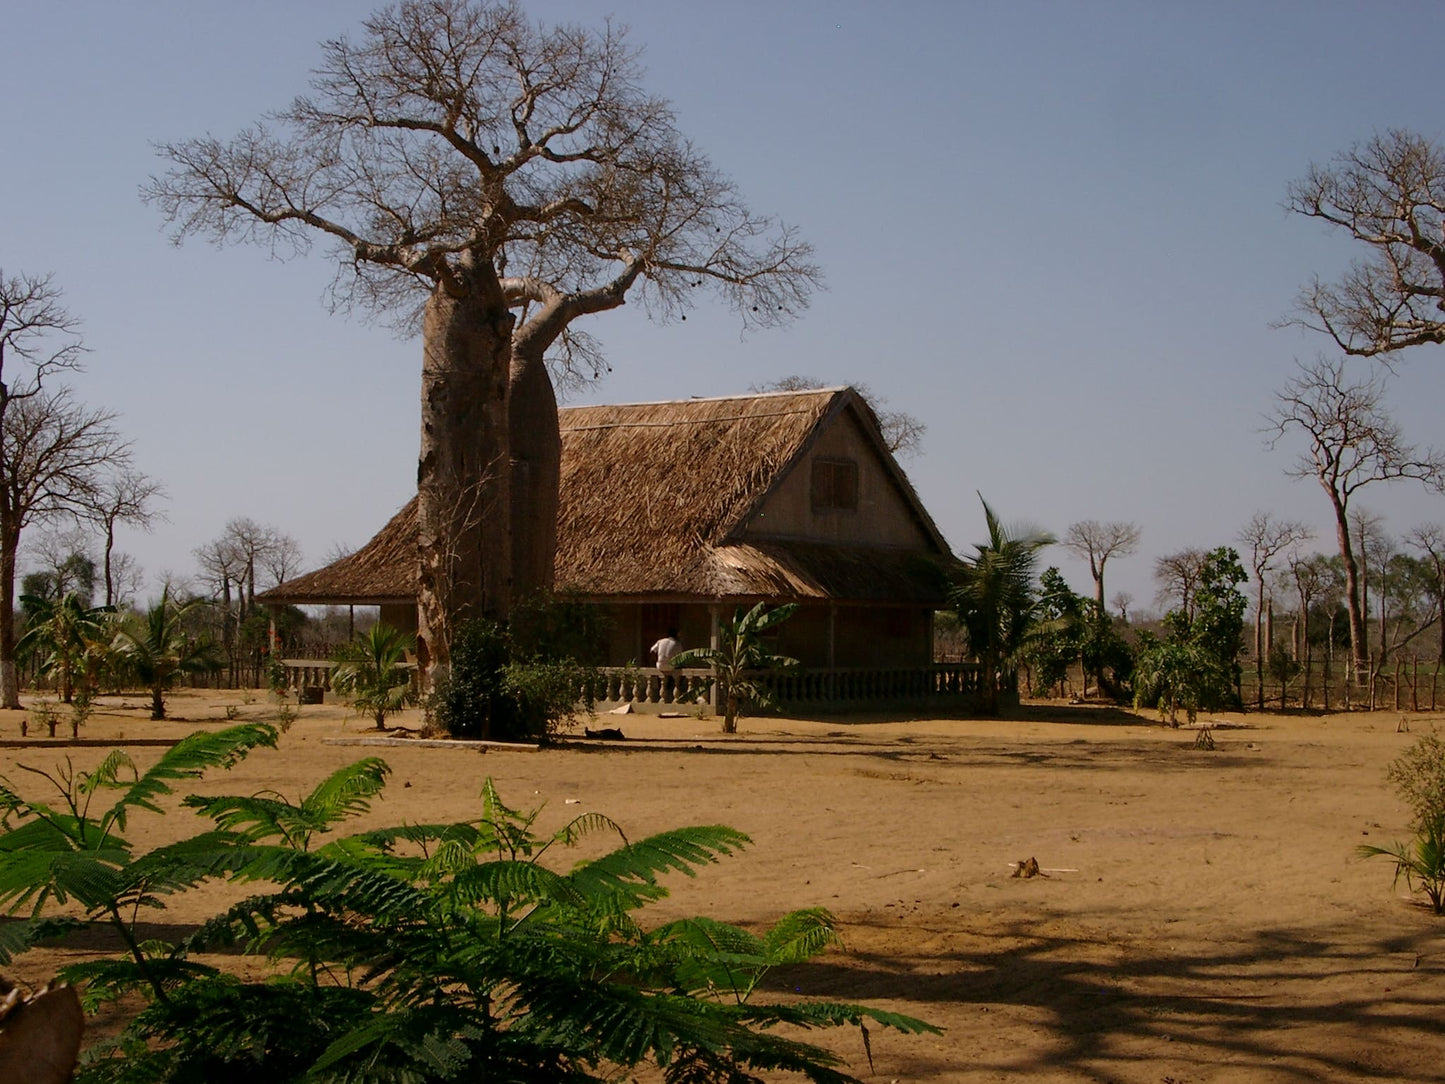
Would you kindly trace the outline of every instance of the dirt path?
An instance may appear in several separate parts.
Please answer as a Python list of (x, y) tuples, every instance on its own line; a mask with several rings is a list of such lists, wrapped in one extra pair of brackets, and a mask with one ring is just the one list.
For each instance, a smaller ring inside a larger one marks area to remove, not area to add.
[[(1018, 720), (867, 722), (745, 719), (736, 738), (722, 738), (715, 720), (622, 717), (628, 741), (531, 752), (333, 745), (334, 739), (368, 734), (368, 724), (329, 706), (305, 709), (277, 751), (264, 751), (202, 788), (213, 792), (306, 791), (333, 768), (366, 755), (383, 755), (394, 774), (373, 823), (470, 817), (482, 779), (490, 774), (511, 806), (545, 805), (544, 828), (588, 809), (608, 813), (634, 837), (686, 823), (727, 823), (752, 835), (754, 847), (692, 880), (678, 879), (656, 918), (696, 912), (759, 925), (794, 907), (825, 904), (840, 917), (848, 950), (778, 979), (777, 989), (875, 1001), (947, 1027), (944, 1038), (874, 1034), (872, 1075), (856, 1034), (832, 1036), (858, 1073), (872, 1080), (1257, 1081), (1354, 1080), (1439, 1081), (1445, 1061), (1445, 923), (1391, 888), (1389, 863), (1354, 858), (1355, 845), (1401, 838), (1406, 813), (1384, 782), (1385, 765), (1418, 734), (1445, 719), (1411, 716), (1412, 733), (1397, 733), (1398, 714), (1226, 717), (1244, 727), (1217, 730), (1215, 752), (1194, 751), (1191, 735), (1124, 712), (1064, 707), (1029, 707)], [(109, 707), (86, 727), (87, 746), (65, 750), (19, 734), (18, 715), (0, 713), (0, 772), (19, 782), (14, 764), (93, 763), (113, 742), (128, 742), (139, 761), (198, 725), (223, 725), (227, 697), (196, 694), (175, 700), (182, 723), (149, 724), (138, 698)], [(198, 921), (221, 899), (213, 889), (179, 902), (167, 920)], [(146, 846), (189, 827), (177, 816), (150, 820), (133, 836)], [(65, 954), (48, 950), (16, 961), (23, 979), (37, 983)], [(1034, 857), (1048, 877), (1013, 879), (1010, 862)], [(269, 712), (264, 700), (230, 705), (244, 719)]]

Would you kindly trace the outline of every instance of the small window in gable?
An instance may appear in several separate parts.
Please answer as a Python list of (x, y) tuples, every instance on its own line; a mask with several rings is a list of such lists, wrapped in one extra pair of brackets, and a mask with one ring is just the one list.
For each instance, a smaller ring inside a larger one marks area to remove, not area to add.
[(855, 461), (847, 459), (832, 459), (818, 458), (813, 461), (812, 472), (812, 506), (815, 511), (832, 510), (856, 510), (858, 506), (858, 467)]

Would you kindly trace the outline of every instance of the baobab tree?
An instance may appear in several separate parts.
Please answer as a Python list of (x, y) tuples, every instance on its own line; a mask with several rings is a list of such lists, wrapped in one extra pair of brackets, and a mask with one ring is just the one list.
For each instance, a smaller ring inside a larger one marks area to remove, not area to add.
[(63, 305), (61, 292), (50, 276), (8, 275), (0, 269), (0, 706), (15, 708), (20, 706), (15, 660), (14, 606), (17, 562), (23, 529), (34, 522), (77, 514), (103, 468), (125, 463), (129, 450), (112, 429), (113, 414), (82, 408), (67, 390), (53, 384), (57, 376), (78, 369), (84, 350), (79, 334), (79, 322)]
[(1125, 522), (1102, 523), (1087, 519), (1070, 525), (1062, 542), (1064, 547), (1077, 556), (1087, 559), (1094, 585), (1094, 596), (1097, 614), (1104, 614), (1104, 573), (1106, 564), (1111, 557), (1130, 555), (1136, 551), (1142, 534), (1136, 524)]
[(574, 357), (588, 345), (574, 322), (640, 297), (654, 316), (682, 318), (702, 286), (721, 293), (747, 326), (774, 326), (804, 308), (819, 278), (809, 246), (788, 226), (750, 211), (733, 183), (681, 135), (669, 104), (643, 90), (638, 55), (621, 30), (534, 25), (516, 4), (483, 0), (406, 0), (366, 18), (360, 38), (327, 40), (308, 95), (228, 141), (206, 137), (163, 145), (170, 168), (144, 190), (181, 237), (254, 241), (284, 251), (305, 251), (315, 239), (330, 241), (338, 268), (336, 300), (419, 322), (422, 335), (421, 446), (418, 466), (420, 655), (440, 664), (449, 658), (449, 635), (459, 619), (485, 612), (505, 617), (513, 595), (551, 584), (560, 455), (556, 402), (545, 359)]
[(1153, 576), (1158, 586), (1155, 597), (1155, 604), (1167, 607), (1176, 597), (1179, 601), (1178, 608), (1186, 623), (1192, 622), (1195, 616), (1194, 598), (1207, 557), (1206, 552), (1193, 547), (1171, 554), (1156, 559)]
[(16, 562), (23, 530), (32, 523), (61, 519), (78, 520), (93, 504), (105, 472), (129, 462), (130, 448), (112, 426), (116, 415), (80, 405), (67, 388), (61, 387), (10, 401), (4, 415), (4, 428), (0, 435), (0, 707), (20, 707), (16, 669), (14, 615)]
[(1289, 186), (1286, 207), (1293, 212), (1328, 223), (1368, 247), (1367, 257), (1354, 263), (1338, 283), (1323, 283), (1317, 277), (1300, 295), (1296, 322), (1327, 334), (1347, 354), (1388, 359), (1394, 352), (1416, 345), (1445, 343), (1445, 206), (1445, 150), (1422, 135), (1392, 129), (1337, 155), (1329, 164), (1312, 166), (1305, 177)]
[(116, 605), (119, 592), (118, 586), (123, 577), (124, 555), (115, 554), (116, 530), (122, 524), (150, 531), (159, 515), (154, 503), (165, 494), (161, 484), (125, 464), (101, 478), (83, 513), (84, 518), (98, 528), (102, 536), (102, 567), (106, 606)]
[(1304, 437), (1307, 447), (1287, 470), (1291, 477), (1315, 479), (1329, 498), (1334, 518), (1338, 548), (1345, 574), (1345, 598), (1349, 623), (1353, 671), (1357, 682), (1367, 678), (1369, 665), (1360, 582), (1360, 567), (1350, 529), (1350, 502), (1363, 486), (1402, 479), (1418, 480), (1438, 492), (1445, 488), (1445, 458), (1431, 449), (1421, 450), (1405, 442), (1399, 427), (1388, 414), (1383, 403), (1383, 380), (1377, 375), (1354, 382), (1346, 378), (1343, 361), (1322, 358), (1310, 365), (1299, 365), (1296, 375), (1277, 393), (1275, 408), (1269, 419), (1270, 447), (1297, 433)]
[(1250, 566), (1253, 572), (1256, 586), (1254, 644), (1258, 710), (1264, 710), (1264, 675), (1267, 647), (1264, 636), (1264, 617), (1267, 574), (1272, 571), (1274, 559), (1287, 550), (1313, 537), (1312, 531), (1305, 525), (1296, 521), (1277, 519), (1267, 512), (1257, 512), (1240, 532), (1237, 539), (1250, 550)]

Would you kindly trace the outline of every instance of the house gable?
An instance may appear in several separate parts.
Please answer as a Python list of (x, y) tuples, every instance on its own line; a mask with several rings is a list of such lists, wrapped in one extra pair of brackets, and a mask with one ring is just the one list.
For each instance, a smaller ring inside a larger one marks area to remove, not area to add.
[(935, 528), (920, 511), (915, 496), (900, 481), (901, 473), (874, 432), (851, 402), (827, 418), (732, 536), (734, 540), (792, 540), (850, 546), (885, 547), (939, 553)]

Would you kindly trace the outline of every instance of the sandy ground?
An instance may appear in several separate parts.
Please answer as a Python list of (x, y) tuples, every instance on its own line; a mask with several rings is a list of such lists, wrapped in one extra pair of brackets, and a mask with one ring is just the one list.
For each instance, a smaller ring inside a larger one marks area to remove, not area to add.
[[(608, 813), (635, 836), (687, 823), (727, 823), (750, 834), (755, 846), (690, 880), (677, 877), (657, 919), (695, 912), (745, 924), (765, 924), (790, 908), (823, 904), (838, 914), (847, 949), (779, 978), (774, 988), (870, 1002), (923, 1017), (947, 1029), (942, 1037), (873, 1032), (871, 1072), (856, 1032), (828, 1037), (864, 1079), (964, 1081), (1438, 1081), (1445, 1077), (1445, 923), (1391, 884), (1390, 863), (1356, 858), (1355, 847), (1404, 837), (1406, 813), (1383, 779), (1387, 762), (1445, 716), (1411, 716), (1406, 734), (1396, 713), (1313, 716), (1229, 716), (1213, 753), (1193, 749), (1193, 733), (1161, 727), (1150, 717), (1101, 708), (1031, 705), (1009, 720), (743, 720), (739, 736), (722, 737), (716, 720), (608, 717), (629, 739), (536, 751), (354, 746), (335, 739), (368, 736), (370, 724), (330, 705), (304, 708), (277, 751), (263, 751), (197, 790), (246, 793), (270, 787), (296, 797), (336, 767), (365, 755), (383, 755), (395, 772), (371, 823), (471, 817), (482, 778), (490, 774), (511, 806), (546, 806), (540, 823), (553, 828), (584, 809)], [(140, 697), (110, 703), (86, 726), (80, 748), (19, 735), (19, 713), (0, 713), (0, 769), (29, 792), (35, 781), (15, 765), (49, 766), (67, 755), (87, 767), (118, 742), (143, 762), (195, 727), (274, 713), (264, 698), (212, 693), (176, 696), (177, 723), (149, 723)], [(36, 984), (70, 954), (52, 949), (23, 956), (9, 969)], [(179, 833), (188, 817), (149, 818), (130, 835), (146, 846)], [(220, 899), (210, 890), (175, 905), (167, 920), (182, 924), (206, 916)], [(1050, 875), (1014, 880), (1010, 862), (1033, 857)]]

